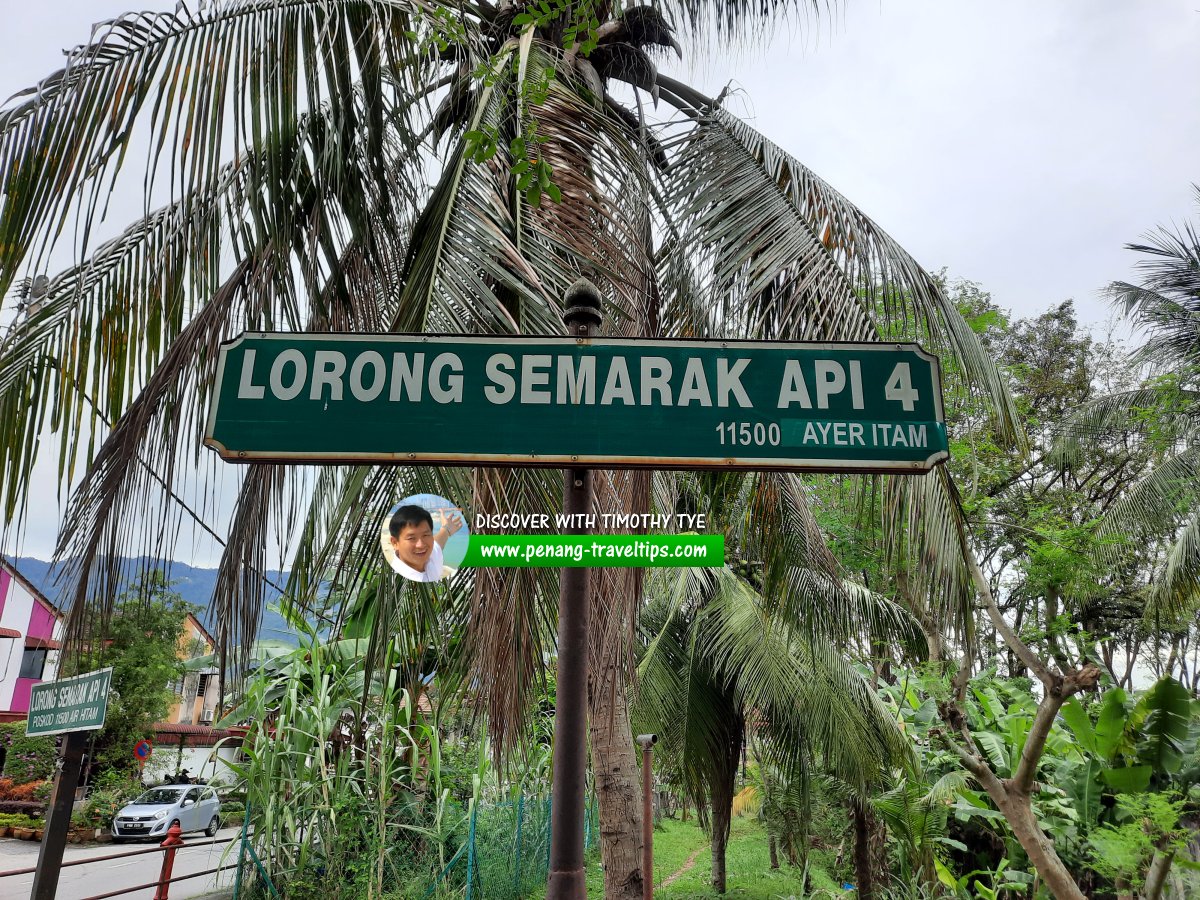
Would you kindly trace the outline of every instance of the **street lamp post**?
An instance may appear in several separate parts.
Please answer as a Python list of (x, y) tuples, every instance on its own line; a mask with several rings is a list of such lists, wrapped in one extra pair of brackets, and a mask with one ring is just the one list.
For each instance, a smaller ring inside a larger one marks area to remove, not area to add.
[[(559, 616), (550, 849), (546, 900), (585, 900), (584, 843), (588, 653), (588, 634), (590, 610), (590, 579), (587, 567), (566, 567), (561, 570)], [(582, 277), (566, 291), (564, 319), (572, 336), (581, 344), (594, 336), (602, 322), (602, 298), (596, 286)], [(581, 523), (592, 510), (592, 470), (572, 467), (565, 472), (563, 511), (572, 523)], [(571, 525), (568, 534), (587, 534), (586, 525)]]

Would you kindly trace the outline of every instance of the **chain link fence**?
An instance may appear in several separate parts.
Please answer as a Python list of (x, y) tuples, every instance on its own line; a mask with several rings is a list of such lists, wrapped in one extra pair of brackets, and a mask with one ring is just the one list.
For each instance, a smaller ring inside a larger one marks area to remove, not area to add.
[[(467, 840), (461, 845), (457, 858), (449, 863), (426, 888), (424, 897), (461, 896), (468, 900), (519, 900), (544, 889), (548, 869), (550, 836), (551, 802), (549, 798), (519, 796), (514, 800), (492, 805), (473, 807), (469, 822)], [(596, 843), (598, 835), (598, 817), (595, 802), (586, 805), (585, 832), (585, 849), (590, 850)]]
[[(551, 806), (550, 797), (517, 795), (514, 799), (494, 804), (471, 804), (448, 834), (433, 821), (390, 828), (378, 843), (370, 839), (352, 840), (323, 857), (320, 864), (290, 871), (264, 863), (261, 870), (245, 859), (242, 884), (234, 900), (253, 900), (273, 896), (272, 887), (289, 900), (328, 900), (335, 895), (341, 900), (367, 896), (366, 883), (383, 884), (386, 897), (419, 900), (518, 900), (542, 893), (546, 882), (549, 857)], [(594, 800), (586, 803), (585, 850), (590, 850), (598, 844), (598, 812)], [(263, 876), (269, 871), (272, 884)]]

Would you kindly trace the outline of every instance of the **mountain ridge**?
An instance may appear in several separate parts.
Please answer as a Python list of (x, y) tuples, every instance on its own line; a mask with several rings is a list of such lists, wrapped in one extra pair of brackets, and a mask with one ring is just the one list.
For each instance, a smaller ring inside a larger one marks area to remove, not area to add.
[[(200, 609), (196, 617), (211, 631), (212, 620), (209, 606), (216, 583), (218, 569), (194, 567), (177, 560), (162, 561), (146, 557), (122, 557), (120, 567), (127, 581), (143, 569), (152, 568), (163, 571), (170, 585), (170, 590), (179, 593), (185, 601)], [(32, 585), (60, 609), (65, 608), (62, 585), (55, 583), (61, 566), (30, 556), (4, 557)], [(276, 611), (265, 608), (257, 636), (264, 638), (297, 642), (297, 635)], [(287, 572), (271, 570), (265, 574), (268, 580), (280, 585), (287, 579)], [(266, 588), (265, 605), (276, 604), (281, 593), (269, 584)]]

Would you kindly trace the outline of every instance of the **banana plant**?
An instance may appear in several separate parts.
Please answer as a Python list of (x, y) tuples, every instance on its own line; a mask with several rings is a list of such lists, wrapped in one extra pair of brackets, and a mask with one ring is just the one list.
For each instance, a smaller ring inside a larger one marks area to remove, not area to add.
[(978, 898), (978, 900), (1001, 900), (1005, 897), (1017, 897), (1027, 895), (1035, 879), (1027, 873), (1010, 869), (1010, 861), (1004, 858), (994, 870), (986, 869), (976, 870), (956, 878), (943, 866), (938, 865), (938, 875), (941, 883), (962, 898)]
[(1110, 688), (1094, 706), (1097, 710), (1095, 721), (1077, 698), (1071, 698), (1062, 709), (1062, 721), (1073, 737), (1077, 755), (1068, 764), (1082, 767), (1089, 787), (1086, 806), (1080, 809), (1081, 815), (1095, 809), (1101, 794), (1125, 794), (1186, 788), (1200, 776), (1195, 763), (1195, 752), (1200, 733), (1200, 705), (1179, 681), (1165, 676), (1134, 701), (1119, 687)]

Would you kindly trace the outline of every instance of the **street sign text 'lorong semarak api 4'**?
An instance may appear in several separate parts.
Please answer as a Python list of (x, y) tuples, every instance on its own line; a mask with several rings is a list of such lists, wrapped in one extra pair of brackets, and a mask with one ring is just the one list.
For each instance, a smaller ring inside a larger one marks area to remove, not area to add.
[(912, 343), (809, 343), (337, 334), (247, 333), (223, 346), (205, 442), (232, 461), (373, 462), (497, 465), (911, 471), (925, 471), (948, 455), (937, 359)]
[(37, 684), (32, 687), (27, 722), (27, 736), (50, 735), (101, 729), (105, 722), (108, 696), (111, 683), (112, 666), (96, 671), (54, 681)]

